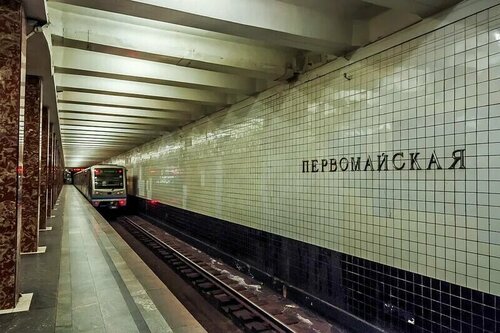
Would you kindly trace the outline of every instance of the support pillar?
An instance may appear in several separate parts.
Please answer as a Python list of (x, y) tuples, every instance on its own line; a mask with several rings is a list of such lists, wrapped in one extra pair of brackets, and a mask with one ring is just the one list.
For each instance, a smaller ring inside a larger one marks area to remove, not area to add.
[(57, 172), (57, 151), (58, 143), (57, 141), (55, 132), (53, 132), (52, 135), (53, 148), (52, 153), (52, 177), (51, 181), (52, 187), (52, 200), (51, 205), (52, 209), (54, 209), (57, 196), (57, 184), (56, 180)]
[(57, 202), (57, 198), (58, 199), (61, 187), (60, 186), (60, 172), (61, 174), (60, 165), (60, 154), (59, 143), (58, 139), (56, 139), (56, 143), (55, 160), (55, 167), (56, 165), (55, 172), (55, 176), (54, 181), (56, 185), (56, 194), (54, 198), (54, 206)]
[(40, 204), (40, 169), (41, 147), (41, 123), (42, 101), (42, 81), (40, 77), (32, 76), (27, 76), (26, 83), (26, 91), (24, 117), (24, 142), (23, 165), (22, 217), (21, 252), (25, 253), (38, 251), (39, 228)]
[(53, 184), (52, 180), (53, 168), (53, 133), (52, 135), (53, 129), (53, 125), (51, 122), (49, 125), (48, 138), (49, 136), (48, 143), (48, 157), (47, 180), (47, 218), (50, 218), (52, 211), (52, 204)]
[(20, 123), (23, 113), (24, 82), (26, 63), (26, 33), (24, 12), (20, 0), (0, 0), (0, 143), (0, 272), (0, 309), (8, 309), (16, 306), (18, 298), (18, 269), (20, 250), (20, 243), (21, 211), (19, 203), (22, 179), (18, 175), (18, 171), (22, 170), (22, 147), (19, 141)]
[(55, 208), (55, 204), (57, 200), (58, 194), (57, 174), (58, 172), (58, 142), (55, 131), (53, 134), (53, 141), (54, 145), (53, 152), (53, 164), (52, 183), (53, 189), (52, 204), (52, 208)]
[(48, 146), (49, 142), (48, 138), (49, 128), (49, 111), (47, 108), (43, 108), (42, 112), (41, 143), (41, 152), (40, 183), (40, 216), (39, 229), (46, 229), (47, 225), (47, 199), (48, 201), (47, 192), (48, 168)]

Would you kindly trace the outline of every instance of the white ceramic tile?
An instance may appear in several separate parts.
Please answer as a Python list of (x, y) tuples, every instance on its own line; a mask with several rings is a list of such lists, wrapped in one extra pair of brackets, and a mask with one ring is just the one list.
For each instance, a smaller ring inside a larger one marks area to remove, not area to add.
[[(487, 221), (500, 212), (490, 199), (500, 192), (500, 116), (500, 85), (495, 81), (500, 79), (500, 41), (490, 37), (488, 24), (492, 17), (481, 14), (455, 23), (315, 79), (288, 87), (271, 96), (259, 97), (251, 104), (240, 108), (235, 106), (207, 117), (175, 133), (151, 142), (115, 158), (111, 162), (127, 165), (130, 191), (138, 196), (317, 245), (477, 288), (493, 283), (485, 272), (477, 270), (477, 253), (485, 246), (500, 244), (500, 232), (491, 230)], [(420, 167), (427, 168), (433, 151), (437, 152), (442, 170), (409, 170), (411, 152), (419, 152)], [(448, 169), (453, 161), (451, 154), (458, 149), (465, 149), (466, 170)], [(362, 157), (361, 170), (368, 155), (372, 157), (375, 171), (352, 171), (352, 158)], [(389, 155), (389, 171), (377, 171), (378, 156), (383, 153)], [(401, 171), (393, 169), (392, 158), (397, 151), (405, 154), (399, 161), (407, 166)], [(302, 173), (302, 160), (317, 168), (318, 172)], [(330, 158), (336, 158), (336, 172), (330, 172)], [(490, 251), (491, 258), (500, 258), (500, 251)], [(352, 80), (345, 80), (343, 73), (349, 74)], [(348, 171), (339, 171), (348, 162)]]

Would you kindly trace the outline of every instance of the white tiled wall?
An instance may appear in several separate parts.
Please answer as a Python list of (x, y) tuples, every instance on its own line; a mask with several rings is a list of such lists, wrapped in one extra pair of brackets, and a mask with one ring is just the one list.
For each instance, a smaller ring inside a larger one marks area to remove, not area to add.
[[(128, 167), (131, 189), (136, 195), (233, 222), (383, 263), (484, 291), (500, 295), (500, 5), (308, 82), (304, 82), (268, 97), (257, 98), (251, 105), (220, 112), (179, 132), (144, 145), (112, 160)], [(361, 171), (302, 173), (302, 160), (311, 159), (372, 156), (376, 163), (377, 154), (403, 152), (406, 158), (416, 150), (428, 158), (435, 150), (443, 166), (442, 170)], [(466, 149), (466, 169), (446, 169), (451, 163), (451, 153), (456, 149)]]

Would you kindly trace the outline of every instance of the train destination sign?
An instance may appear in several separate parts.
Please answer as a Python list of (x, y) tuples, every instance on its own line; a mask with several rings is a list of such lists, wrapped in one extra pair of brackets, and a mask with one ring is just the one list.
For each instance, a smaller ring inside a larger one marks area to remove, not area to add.
[(451, 156), (452, 162), (448, 165), (443, 165), (440, 158), (434, 150), (428, 158), (423, 156), (418, 152), (413, 152), (406, 154), (403, 152), (398, 152), (391, 155), (383, 153), (373, 158), (368, 154), (364, 159), (357, 157), (326, 158), (306, 160), (302, 160), (302, 173), (310, 173), (346, 171), (385, 171), (394, 170), (398, 171), (406, 169), (409, 170), (428, 170), (451, 169), (465, 169), (465, 149), (457, 149), (452, 152)]

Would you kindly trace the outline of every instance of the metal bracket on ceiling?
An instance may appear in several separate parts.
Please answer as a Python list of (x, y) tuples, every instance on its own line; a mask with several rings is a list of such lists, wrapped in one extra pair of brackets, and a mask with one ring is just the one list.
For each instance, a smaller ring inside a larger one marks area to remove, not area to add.
[(41, 21), (35, 19), (29, 18), (28, 17), (26, 21), (28, 26), (31, 27), (31, 31), (28, 33), (26, 38), (28, 39), (34, 35), (34, 34), (43, 32), (44, 29), (48, 27), (50, 23), (49, 22)]

